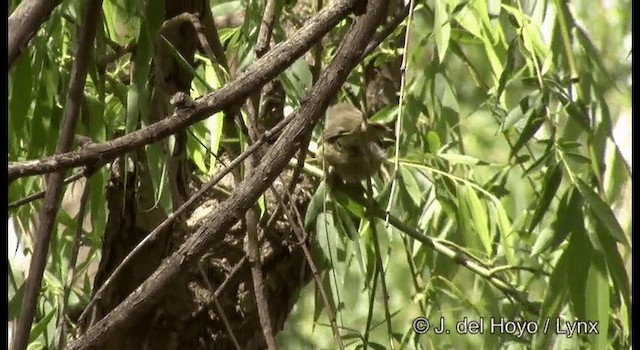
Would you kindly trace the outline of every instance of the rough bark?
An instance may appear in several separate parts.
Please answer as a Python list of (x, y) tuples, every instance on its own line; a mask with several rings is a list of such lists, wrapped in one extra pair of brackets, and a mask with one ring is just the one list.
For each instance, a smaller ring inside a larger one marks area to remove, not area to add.
[[(238, 223), (234, 225), (212, 244), (208, 243), (204, 256), (179, 273), (163, 288), (163, 293), (151, 308), (129, 314), (130, 319), (126, 326), (115, 329), (108, 337), (103, 338), (95, 348), (106, 349), (219, 349), (234, 348), (229, 332), (223, 325), (223, 315), (242, 349), (261, 349), (266, 346), (255, 301), (252, 275), (248, 263), (241, 266), (230, 279), (231, 272), (244, 258), (245, 227)], [(153, 204), (153, 193), (149, 187), (151, 182), (145, 162), (144, 152), (138, 151), (130, 165), (122, 157), (113, 163), (111, 180), (106, 192), (109, 215), (104, 241), (103, 255), (94, 285), (94, 290), (98, 289), (128, 253), (155, 227), (166, 218), (166, 214)], [(290, 226), (281, 215), (275, 224), (260, 231), (260, 266), (263, 277), (265, 295), (268, 300), (271, 327), (276, 334), (281, 330), (301, 288), (312, 279), (300, 244), (310, 245), (313, 241), (299, 242)], [(222, 209), (224, 197), (212, 192), (210, 197), (199, 206), (187, 223), (181, 220), (159, 235), (121, 274), (97, 303), (85, 330), (101, 319), (138, 290), (138, 286), (160, 267), (163, 259), (176, 252), (193, 235), (202, 235), (202, 228), (207, 226), (208, 219), (197, 217)], [(169, 115), (162, 107), (174, 92), (187, 91), (191, 78), (162, 47), (158, 46), (155, 61), (155, 88), (151, 105), (160, 115)], [(197, 43), (189, 22), (166, 36), (191, 64)], [(315, 183), (303, 176), (294, 190), (292, 197), (299, 212), (304, 214)], [(273, 123), (272, 119), (281, 119), (283, 103), (271, 100), (261, 130), (268, 129)], [(183, 12), (199, 13), (197, 1), (192, 1), (180, 8), (167, 8), (166, 17), (170, 18)], [(190, 187), (198, 184), (187, 183), (187, 177), (176, 176), (170, 169), (172, 197), (176, 196), (173, 186)], [(271, 194), (266, 194), (267, 207), (273, 209), (278, 205)], [(290, 171), (279, 176), (282, 183), (290, 183)], [(212, 289), (222, 284), (226, 286), (216, 295)], [(222, 309), (221, 313), (215, 306), (216, 297)], [(278, 83), (272, 82), (269, 87), (277, 89)], [(320, 112), (317, 108), (314, 114), (317, 121)], [(175, 154), (166, 153), (171, 161)], [(306, 133), (313, 124), (307, 124)], [(174, 207), (181, 203), (174, 201)]]

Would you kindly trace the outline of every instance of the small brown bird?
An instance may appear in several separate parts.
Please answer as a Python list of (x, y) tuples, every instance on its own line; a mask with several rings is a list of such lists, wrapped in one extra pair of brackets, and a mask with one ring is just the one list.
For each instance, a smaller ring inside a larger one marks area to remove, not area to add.
[(345, 103), (340, 103), (331, 107), (327, 111), (327, 122), (323, 134), (323, 141), (318, 153), (320, 161), (325, 161), (329, 167), (329, 172), (337, 173), (341, 179), (348, 183), (357, 183), (374, 175), (379, 169), (385, 158), (385, 154), (382, 144), (383, 138), (392, 134), (391, 130), (384, 125), (373, 122), (365, 122), (363, 114), (352, 105)]

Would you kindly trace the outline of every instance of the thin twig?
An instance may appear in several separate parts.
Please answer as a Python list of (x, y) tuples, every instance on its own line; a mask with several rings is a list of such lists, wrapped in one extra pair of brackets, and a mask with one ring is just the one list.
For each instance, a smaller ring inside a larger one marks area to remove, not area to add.
[[(276, 350), (276, 343), (272, 328), (272, 319), (270, 313), (269, 303), (266, 294), (260, 254), (258, 231), (259, 220), (256, 204), (248, 209), (244, 218), (246, 230), (246, 243), (245, 250), (248, 257), (253, 284), (254, 294), (258, 315), (266, 345), (269, 350)], [(246, 103), (249, 114), (248, 122), (247, 124), (250, 144), (254, 143), (259, 136), (258, 125), (260, 99), (263, 90), (261, 89), (250, 96)], [(260, 155), (258, 151), (245, 161), (245, 165), (246, 174), (252, 174), (259, 161)], [(259, 50), (256, 46), (256, 54), (258, 58), (262, 57), (269, 49), (268, 42)], [(264, 32), (263, 27), (267, 24), (263, 21), (259, 32)], [(268, 11), (268, 6), (264, 11)]]
[(86, 215), (86, 211), (90, 190), (89, 178), (87, 177), (80, 200), (80, 204), (76, 219), (77, 224), (71, 256), (69, 260), (69, 266), (71, 270), (69, 274), (64, 288), (62, 300), (62, 308), (59, 314), (58, 324), (57, 345), (57, 349), (62, 349), (64, 345), (66, 337), (66, 322), (68, 303), (71, 290), (77, 274), (76, 264), (83, 231), (83, 223)]
[[(386, 281), (385, 271), (381, 255), (380, 246), (377, 229), (375, 225), (375, 218), (370, 215), (369, 220), (370, 227), (372, 234), (376, 263), (379, 267), (376, 272), (380, 274), (381, 287), (382, 289), (385, 316), (390, 347), (393, 350), (396, 348), (393, 340), (393, 333), (391, 323), (391, 317), (388, 304), (389, 296)], [(370, 209), (375, 205), (375, 200), (373, 196), (373, 187), (370, 177), (367, 180), (367, 195)], [(365, 348), (366, 350), (366, 343)]]
[[(424, 235), (401, 220), (391, 215), (378, 206), (374, 207), (374, 214), (379, 218), (384, 219), (388, 219), (390, 224), (412, 238), (420, 242), (426, 246), (451, 259), (456, 263), (483, 277), (506, 295), (512, 298), (524, 306), (531, 313), (537, 316), (539, 313), (539, 308), (526, 299), (526, 293), (519, 291), (490, 270), (474, 261), (468, 259), (465, 254), (457, 251), (444, 244), (439, 241)], [(352, 199), (358, 201), (357, 197)]]
[[(415, 4), (415, 0), (411, 0), (409, 6), (409, 11), (407, 25), (405, 34), (402, 61), (400, 69), (401, 69), (401, 77), (398, 114), (396, 121), (396, 128), (395, 132), (396, 138), (395, 143), (394, 166), (393, 174), (391, 178), (392, 183), (387, 207), (386, 211), (388, 215), (394, 202), (394, 198), (398, 183), (400, 148), (400, 137), (402, 129), (403, 106), (405, 95), (406, 76), (408, 51), (409, 47), (409, 37), (413, 15), (413, 11)], [(385, 218), (386, 225), (388, 228), (388, 218)]]
[[(48, 179), (44, 202), (40, 212), (35, 245), (31, 260), (20, 317), (17, 324), (13, 346), (13, 350), (23, 350), (27, 348), (31, 326), (33, 319), (47, 259), (54, 223), (59, 206), (64, 173), (60, 171), (51, 174)], [(68, 152), (71, 148), (74, 137), (75, 126), (81, 107), (86, 77), (92, 56), (92, 51), (97, 26), (100, 21), (101, 6), (102, 0), (94, 0), (87, 2), (83, 16), (84, 21), (80, 31), (78, 47), (72, 69), (67, 98), (65, 105), (60, 135), (56, 149), (57, 154)]]
[(371, 328), (371, 324), (373, 316), (373, 310), (375, 301), (375, 297), (377, 286), (377, 281), (379, 274), (378, 272), (379, 266), (376, 262), (374, 265), (373, 278), (370, 291), (369, 298), (369, 305), (366, 322), (365, 328), (365, 332), (363, 336), (363, 349), (366, 350), (368, 346)]
[[(10, 210), (15, 209), (21, 206), (29, 203), (36, 200), (43, 198), (47, 190), (43, 190), (32, 194), (28, 196), (17, 200), (11, 203), (9, 203), (8, 208)], [(82, 171), (74, 174), (71, 176), (63, 180), (62, 185), (66, 185), (79, 179), (86, 176), (86, 171)]]
[[(306, 244), (306, 238), (308, 235), (305, 231), (302, 217), (295, 205), (291, 196), (290, 192), (284, 191), (284, 197), (272, 186), (271, 191), (278, 201), (287, 212), (286, 217), (297, 238), (313, 276), (315, 282), (322, 299), (334, 336), (334, 338), (341, 350), (344, 349), (344, 346), (336, 320), (336, 314), (330, 303), (327, 293), (323, 286), (319, 271)], [(286, 210), (285, 199), (290, 208)]]
[(202, 277), (205, 283), (211, 292), (213, 292), (212, 297), (214, 303), (217, 310), (219, 316), (228, 334), (237, 350), (241, 350), (242, 349), (237, 339), (222, 307), (215, 293), (214, 289), (207, 276), (202, 265), (201, 261), (198, 262), (198, 267)]

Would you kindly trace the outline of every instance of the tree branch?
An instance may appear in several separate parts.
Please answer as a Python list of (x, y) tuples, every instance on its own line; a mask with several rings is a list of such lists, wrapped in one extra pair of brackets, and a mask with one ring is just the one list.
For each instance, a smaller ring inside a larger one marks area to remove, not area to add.
[(308, 21), (306, 25), (285, 41), (275, 47), (263, 57), (257, 61), (235, 80), (216, 91), (196, 100), (189, 114), (176, 112), (172, 115), (157, 122), (144, 129), (136, 131), (110, 141), (90, 146), (83, 150), (55, 155), (41, 159), (22, 162), (13, 162), (9, 164), (8, 174), (9, 182), (21, 177), (54, 172), (88, 164), (93, 162), (102, 163), (109, 161), (124, 153), (160, 140), (239, 102), (256, 89), (274, 78), (290, 65), (347, 15), (356, 0), (337, 1), (331, 6), (326, 8)]
[(8, 19), (8, 54), (9, 68), (13, 65), (31, 39), (36, 33), (40, 27), (49, 17), (54, 8), (60, 4), (61, 0), (23, 0), (11, 14)]
[[(60, 171), (52, 174), (49, 177), (43, 205), (39, 214), (39, 225), (37, 229), (36, 241), (29, 269), (22, 309), (17, 325), (13, 348), (15, 350), (25, 350), (28, 344), (29, 336), (47, 258), (52, 231), (60, 203), (60, 198), (64, 173)], [(75, 127), (81, 107), (86, 77), (93, 50), (93, 46), (97, 25), (100, 19), (102, 0), (94, 0), (86, 3), (83, 16), (84, 21), (81, 29), (78, 48), (72, 69), (68, 95), (65, 105), (61, 131), (57, 146), (56, 153), (63, 153), (70, 150), (73, 142)]]
[[(317, 123), (330, 102), (331, 98), (344, 82), (352, 69), (356, 66), (369, 39), (382, 19), (386, 2), (381, 0), (370, 0), (367, 12), (355, 20), (354, 24), (346, 35), (331, 65), (322, 75), (317, 84), (310, 89), (301, 106), (295, 113), (295, 117), (255, 169), (252, 175), (242, 181), (236, 189), (231, 197), (220, 204), (219, 208), (178, 250), (165, 260), (156, 271), (119, 305), (78, 339), (69, 345), (67, 349), (83, 349), (99, 346), (103, 340), (119, 329), (124, 328), (151, 307), (162, 295), (166, 286), (170, 283), (184, 270), (194, 265), (212, 243), (220, 239), (220, 235), (232, 227), (255, 202), (287, 164), (301, 142)], [(347, 1), (335, 3), (333, 7), (347, 5)], [(270, 56), (275, 50), (269, 53), (264, 57)]]

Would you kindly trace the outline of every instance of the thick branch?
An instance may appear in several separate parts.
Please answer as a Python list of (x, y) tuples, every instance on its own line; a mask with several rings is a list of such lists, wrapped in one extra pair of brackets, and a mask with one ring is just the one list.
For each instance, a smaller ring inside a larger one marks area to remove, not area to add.
[(285, 41), (275, 47), (263, 57), (255, 62), (247, 71), (235, 80), (216, 91), (196, 100), (190, 113), (177, 113), (145, 128), (110, 141), (90, 146), (83, 150), (56, 155), (38, 160), (10, 163), (8, 171), (9, 182), (21, 177), (53, 172), (67, 169), (96, 162), (103, 163), (113, 159), (122, 154), (143, 146), (160, 140), (239, 102), (245, 98), (251, 93), (274, 78), (291, 64), (347, 15), (355, 0), (337, 1), (331, 6), (324, 9), (308, 21), (306, 25)]
[(8, 52), (9, 68), (10, 68), (39, 28), (49, 17), (54, 8), (62, 2), (59, 0), (23, 0), (8, 18)]
[(350, 31), (346, 34), (333, 62), (323, 74), (317, 84), (311, 89), (294, 118), (255, 169), (251, 176), (243, 180), (236, 189), (231, 197), (222, 203), (218, 209), (176, 252), (166, 259), (154, 273), (124, 301), (76, 341), (69, 345), (68, 349), (84, 349), (97, 346), (117, 330), (126, 326), (147, 310), (161, 297), (164, 290), (183, 270), (194, 265), (211, 244), (220, 239), (222, 234), (232, 227), (255, 202), (284, 168), (303, 140), (320, 119), (332, 97), (346, 79), (349, 73), (358, 63), (365, 46), (381, 20), (386, 1), (378, 0), (370, 0), (367, 13), (356, 20)]
[[(60, 202), (60, 198), (64, 173), (59, 171), (49, 176), (43, 205), (39, 214), (39, 223), (36, 233), (36, 241), (29, 269), (22, 309), (17, 325), (13, 348), (15, 350), (23, 350), (27, 348), (29, 336), (47, 258), (52, 232)], [(62, 127), (56, 150), (56, 154), (70, 151), (73, 141), (76, 122), (80, 111), (88, 67), (92, 57), (94, 39), (96, 32), (96, 28), (100, 18), (102, 0), (95, 0), (87, 2), (83, 16), (84, 20), (80, 34), (78, 47), (71, 73), (71, 79), (63, 116)]]

